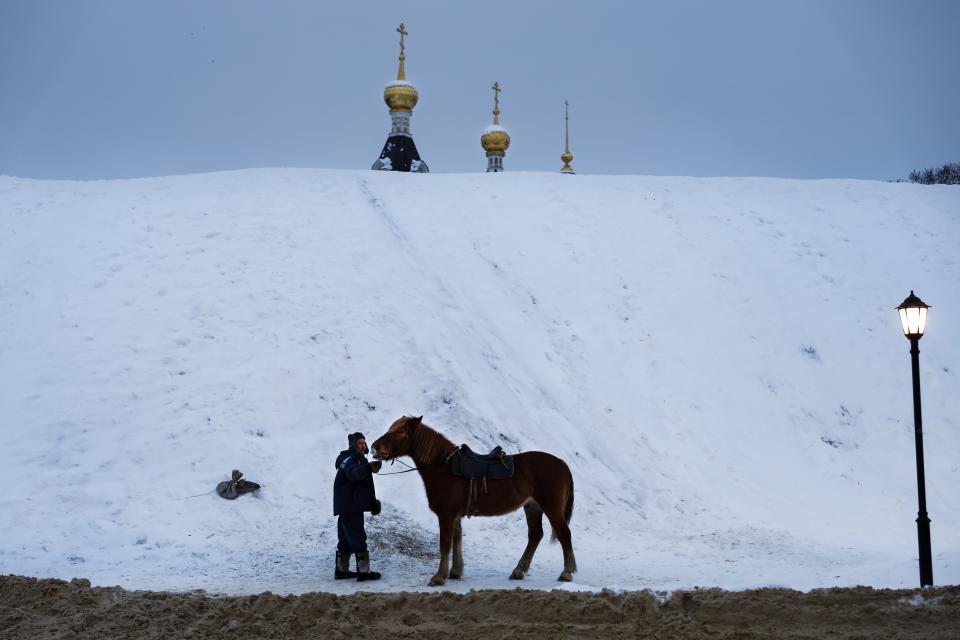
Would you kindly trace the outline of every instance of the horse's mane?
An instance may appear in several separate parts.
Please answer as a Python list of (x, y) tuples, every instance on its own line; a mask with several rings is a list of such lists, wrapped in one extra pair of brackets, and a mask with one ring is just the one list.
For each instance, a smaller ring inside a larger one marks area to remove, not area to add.
[(421, 421), (413, 431), (411, 441), (411, 453), (416, 452), (416, 457), (428, 463), (436, 462), (445, 457), (455, 448), (454, 444), (444, 436)]

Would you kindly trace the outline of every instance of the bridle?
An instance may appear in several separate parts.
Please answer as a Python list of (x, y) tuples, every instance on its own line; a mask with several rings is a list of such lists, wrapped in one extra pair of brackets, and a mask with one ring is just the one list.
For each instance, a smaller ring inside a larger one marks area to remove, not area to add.
[[(392, 466), (395, 462), (400, 462), (402, 466), (408, 467), (407, 469), (400, 471), (385, 473), (377, 473), (378, 476), (383, 475), (381, 476), (395, 475), (404, 473), (408, 473), (419, 469), (415, 466), (411, 466), (394, 456), (388, 459)], [(381, 459), (382, 463), (388, 460)]]

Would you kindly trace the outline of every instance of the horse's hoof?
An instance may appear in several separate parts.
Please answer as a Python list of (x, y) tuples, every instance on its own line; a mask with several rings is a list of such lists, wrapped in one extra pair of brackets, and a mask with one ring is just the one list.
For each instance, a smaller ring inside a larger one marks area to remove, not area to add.
[(572, 574), (568, 570), (564, 570), (558, 578), (558, 582), (559, 581), (569, 582), (573, 580)]
[(458, 580), (462, 578), (462, 572), (457, 572), (451, 571), (449, 574), (448, 578), (451, 579), (456, 579)]
[(522, 569), (517, 568), (512, 571), (509, 577), (512, 580), (520, 580), (524, 579), (524, 573)]
[(434, 575), (429, 582), (427, 586), (441, 586), (445, 584), (445, 579), (438, 575)]

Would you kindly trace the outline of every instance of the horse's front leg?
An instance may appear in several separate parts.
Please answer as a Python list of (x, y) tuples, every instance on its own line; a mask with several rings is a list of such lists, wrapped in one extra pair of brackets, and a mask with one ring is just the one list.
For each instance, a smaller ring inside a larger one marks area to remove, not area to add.
[(429, 581), (429, 586), (439, 586), (445, 583), (449, 570), (449, 558), (451, 550), (455, 516), (445, 514), (438, 515), (440, 536), (440, 564), (437, 572)]
[(464, 565), (462, 553), (462, 517), (456, 517), (453, 528), (452, 553), (452, 566), (449, 574), (449, 578), (454, 579), (462, 578)]

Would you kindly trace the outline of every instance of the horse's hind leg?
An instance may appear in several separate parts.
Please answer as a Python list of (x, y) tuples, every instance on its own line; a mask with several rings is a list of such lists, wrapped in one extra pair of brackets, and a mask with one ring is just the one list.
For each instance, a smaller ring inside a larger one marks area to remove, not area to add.
[(576, 563), (572, 545), (571, 533), (569, 527), (564, 518), (560, 509), (546, 511), (546, 513), (553, 530), (553, 534), (560, 543), (562, 547), (564, 560), (564, 568), (557, 580), (564, 581), (571, 581), (573, 578), (571, 574), (577, 571)]
[(458, 579), (462, 577), (463, 573), (464, 565), (462, 553), (462, 517), (457, 517), (453, 525), (452, 540), (452, 566), (449, 574), (449, 578), (454, 579)]
[(544, 535), (542, 523), (543, 512), (539, 505), (531, 500), (523, 504), (528, 527), (528, 543), (516, 567), (510, 575), (510, 579), (523, 579), (525, 573), (529, 571), (530, 565), (535, 552)]

